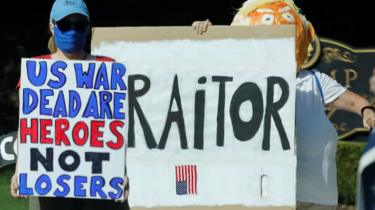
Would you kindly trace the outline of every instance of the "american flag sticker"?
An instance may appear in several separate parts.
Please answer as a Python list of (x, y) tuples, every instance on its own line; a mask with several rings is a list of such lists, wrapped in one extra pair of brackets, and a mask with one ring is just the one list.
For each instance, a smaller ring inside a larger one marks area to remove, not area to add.
[(177, 195), (181, 195), (192, 194), (192, 195), (197, 194), (197, 166), (195, 165), (182, 165), (180, 166), (175, 166), (176, 182), (176, 193)]

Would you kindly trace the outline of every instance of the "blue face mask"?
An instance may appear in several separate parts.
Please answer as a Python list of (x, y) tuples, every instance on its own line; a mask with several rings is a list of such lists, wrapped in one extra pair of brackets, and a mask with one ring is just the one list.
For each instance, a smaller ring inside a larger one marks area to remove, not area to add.
[(78, 31), (73, 28), (70, 29), (66, 31), (62, 31), (57, 27), (59, 26), (55, 25), (54, 30), (54, 37), (55, 43), (57, 47), (58, 48), (64, 52), (69, 53), (75, 53), (79, 52), (85, 47), (88, 31), (89, 30), (79, 31)]

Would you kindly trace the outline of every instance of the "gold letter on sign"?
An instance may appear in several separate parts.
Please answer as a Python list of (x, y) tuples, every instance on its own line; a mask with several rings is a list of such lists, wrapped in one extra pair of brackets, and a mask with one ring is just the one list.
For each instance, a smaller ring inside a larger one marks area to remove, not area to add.
[(353, 69), (347, 69), (343, 70), (345, 71), (345, 85), (347, 88), (351, 88), (351, 87), (350, 83), (358, 78), (358, 73)]

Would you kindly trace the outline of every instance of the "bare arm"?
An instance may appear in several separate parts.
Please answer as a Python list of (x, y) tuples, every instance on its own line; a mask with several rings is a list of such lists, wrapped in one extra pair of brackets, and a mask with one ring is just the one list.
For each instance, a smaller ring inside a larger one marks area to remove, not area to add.
[(364, 127), (369, 129), (375, 126), (375, 113), (370, 109), (365, 109), (363, 113), (363, 117), (361, 113), (362, 108), (366, 106), (370, 106), (369, 102), (365, 99), (357, 94), (349, 90), (346, 90), (342, 95), (332, 102), (327, 105), (327, 107), (335, 109), (343, 110), (358, 114), (360, 116), (362, 116), (363, 124)]

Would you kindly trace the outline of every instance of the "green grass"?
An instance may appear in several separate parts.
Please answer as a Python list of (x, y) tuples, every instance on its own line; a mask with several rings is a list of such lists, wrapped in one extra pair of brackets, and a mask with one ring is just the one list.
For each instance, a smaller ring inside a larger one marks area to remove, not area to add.
[(337, 181), (339, 193), (339, 203), (344, 204), (351, 205), (355, 204), (356, 196), (356, 180), (359, 160), (365, 145), (365, 143), (350, 142), (346, 142), (340, 141), (338, 145), (336, 158), (337, 160)]
[(28, 208), (28, 199), (16, 199), (10, 196), (10, 181), (12, 174), (14, 171), (14, 166), (5, 166), (7, 167), (0, 168), (0, 210), (27, 210)]

